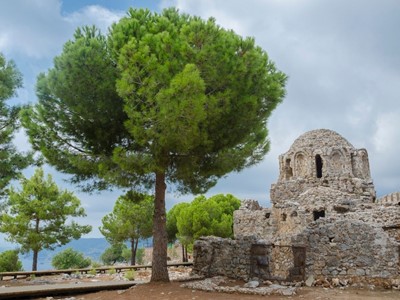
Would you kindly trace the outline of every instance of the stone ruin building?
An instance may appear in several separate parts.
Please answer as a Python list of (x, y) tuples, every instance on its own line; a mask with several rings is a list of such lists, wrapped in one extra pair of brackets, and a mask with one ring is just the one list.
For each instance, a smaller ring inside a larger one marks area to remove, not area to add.
[(247, 280), (251, 279), (297, 281), (315, 278), (348, 280), (378, 284), (400, 279), (400, 193), (396, 193), (377, 199), (370, 172), (368, 154), (365, 149), (356, 149), (345, 139), (336, 132), (324, 129), (307, 132), (296, 139), (288, 151), (279, 157), (280, 174), (277, 183), (272, 184), (270, 192), (272, 208), (261, 208), (257, 201), (249, 200), (243, 201), (241, 208), (234, 213), (234, 239), (226, 239), (214, 237), (203, 237), (194, 244), (194, 272), (208, 277), (219, 275)]

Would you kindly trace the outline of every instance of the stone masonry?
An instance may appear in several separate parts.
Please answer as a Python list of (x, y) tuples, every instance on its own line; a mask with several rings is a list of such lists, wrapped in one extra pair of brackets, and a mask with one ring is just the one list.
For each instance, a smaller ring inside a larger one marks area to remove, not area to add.
[(317, 278), (378, 282), (400, 279), (400, 193), (394, 193), (377, 199), (370, 171), (368, 155), (366, 149), (356, 149), (345, 139), (334, 131), (323, 129), (307, 132), (296, 139), (288, 151), (279, 157), (279, 177), (277, 182), (271, 186), (270, 195), (272, 208), (263, 208), (254, 200), (243, 201), (240, 209), (234, 212), (234, 239), (204, 238), (194, 244), (194, 271), (206, 276), (221, 275), (236, 278), (249, 279), (255, 277), (263, 279), (304, 280), (310, 276)]

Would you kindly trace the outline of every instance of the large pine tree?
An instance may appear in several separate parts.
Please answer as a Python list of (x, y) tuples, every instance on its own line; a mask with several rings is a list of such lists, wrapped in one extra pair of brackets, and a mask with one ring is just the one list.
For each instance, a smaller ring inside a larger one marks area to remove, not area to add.
[(4, 190), (11, 180), (16, 178), (20, 174), (21, 170), (28, 166), (31, 161), (30, 155), (24, 155), (18, 152), (12, 142), (14, 134), (19, 127), (18, 112), (19, 114), (20, 107), (16, 106), (10, 106), (5, 102), (16, 95), (16, 90), (22, 86), (22, 76), (16, 67), (13, 61), (7, 61), (4, 56), (0, 53), (0, 197), (4, 195)]
[(153, 237), (154, 243), (152, 281), (168, 281), (167, 262), (167, 244), (165, 204), (165, 192), (167, 182), (180, 192), (204, 192), (215, 184), (219, 178), (233, 171), (239, 171), (260, 161), (269, 149), (266, 124), (268, 117), (284, 96), (285, 75), (276, 69), (265, 51), (255, 45), (253, 38), (243, 38), (231, 31), (219, 27), (213, 19), (206, 20), (180, 13), (174, 9), (168, 9), (159, 14), (144, 10), (130, 9), (127, 16), (113, 25), (107, 38), (93, 28), (78, 29), (73, 40), (66, 43), (62, 54), (54, 59), (54, 67), (38, 79), (38, 104), (26, 111), (24, 123), (34, 148), (41, 151), (50, 163), (63, 172), (74, 174), (74, 182), (87, 183), (86, 187), (102, 188), (109, 184), (133, 188), (155, 188), (155, 203)]

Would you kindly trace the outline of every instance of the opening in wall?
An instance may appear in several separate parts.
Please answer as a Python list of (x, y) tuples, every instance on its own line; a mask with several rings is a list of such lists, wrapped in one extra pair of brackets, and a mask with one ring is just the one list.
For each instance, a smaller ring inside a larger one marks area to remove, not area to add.
[(285, 176), (287, 180), (291, 179), (293, 176), (293, 171), (291, 166), (290, 165), (291, 160), (290, 159), (286, 159), (285, 166)]
[(321, 178), (322, 176), (322, 172), (323, 162), (321, 156), (317, 154), (315, 157), (316, 170), (316, 174), (317, 178)]
[(400, 245), (398, 248), (399, 255), (398, 258), (399, 256), (398, 261), (398, 266), (400, 266)]
[(319, 210), (321, 211), (313, 211), (313, 217), (314, 221), (319, 220), (317, 219), (321, 218), (325, 217), (325, 211), (323, 210)]

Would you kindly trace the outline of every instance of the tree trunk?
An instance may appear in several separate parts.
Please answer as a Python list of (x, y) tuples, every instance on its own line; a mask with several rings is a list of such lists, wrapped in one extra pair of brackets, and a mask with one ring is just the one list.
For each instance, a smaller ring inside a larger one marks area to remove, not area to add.
[(32, 267), (32, 271), (37, 271), (38, 254), (38, 251), (37, 250), (33, 250), (33, 260)]
[[(36, 249), (32, 249), (33, 251), (33, 258), (32, 267), (32, 271), (37, 271), (38, 253), (39, 251)], [(39, 227), (40, 219), (38, 218), (36, 218), (35, 223), (35, 232), (38, 236), (39, 234)]]
[(152, 271), (151, 282), (169, 282), (169, 279), (167, 265), (167, 243), (166, 220), (165, 197), (166, 184), (165, 183), (165, 173), (156, 172), (155, 197), (155, 201), (153, 219), (153, 243), (152, 266)]
[(182, 262), (185, 262), (185, 248), (183, 244), (181, 244), (182, 252)]
[(136, 256), (138, 244), (139, 239), (131, 239), (131, 264), (132, 266), (136, 264)]
[(131, 264), (132, 266), (136, 264), (136, 255), (134, 243), (134, 239), (132, 239), (130, 240), (131, 244)]

